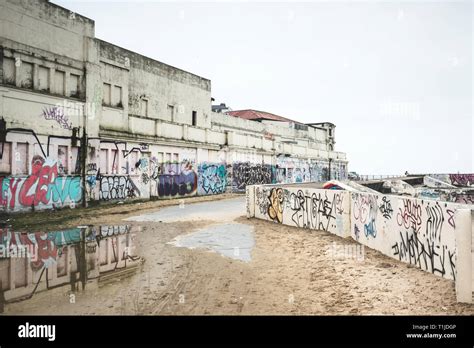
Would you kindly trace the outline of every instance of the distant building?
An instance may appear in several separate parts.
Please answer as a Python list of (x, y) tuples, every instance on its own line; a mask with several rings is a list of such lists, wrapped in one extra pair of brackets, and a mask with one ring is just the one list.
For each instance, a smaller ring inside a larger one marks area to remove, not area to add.
[(96, 38), (94, 21), (45, 0), (20, 1), (4, 0), (0, 2), (0, 144), (0, 209), (11, 211), (72, 207), (92, 200), (105, 201), (158, 198), (162, 199), (245, 190), (245, 185), (278, 182), (322, 181), (331, 178), (344, 179), (347, 175), (347, 161), (344, 153), (335, 151), (328, 126), (311, 126), (259, 112), (259, 117), (235, 117), (225, 104), (212, 107), (210, 80)]

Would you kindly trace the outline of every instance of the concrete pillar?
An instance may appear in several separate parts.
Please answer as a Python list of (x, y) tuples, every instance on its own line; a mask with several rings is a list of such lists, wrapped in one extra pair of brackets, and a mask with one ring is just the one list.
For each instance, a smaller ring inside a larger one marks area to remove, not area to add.
[(255, 217), (255, 185), (247, 185), (246, 188), (246, 206), (247, 218)]
[(466, 209), (460, 209), (455, 211), (456, 230), (456, 248), (457, 252), (456, 267), (456, 281), (455, 283), (457, 302), (472, 303), (473, 301), (473, 261), (472, 236), (474, 229), (474, 210)]

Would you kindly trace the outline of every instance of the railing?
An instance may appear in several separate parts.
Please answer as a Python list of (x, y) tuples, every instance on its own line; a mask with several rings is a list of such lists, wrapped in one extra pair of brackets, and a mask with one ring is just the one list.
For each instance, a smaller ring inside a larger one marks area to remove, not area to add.
[(363, 181), (380, 180), (397, 178), (406, 177), (406, 175), (359, 175), (359, 178), (354, 180), (359, 181)]

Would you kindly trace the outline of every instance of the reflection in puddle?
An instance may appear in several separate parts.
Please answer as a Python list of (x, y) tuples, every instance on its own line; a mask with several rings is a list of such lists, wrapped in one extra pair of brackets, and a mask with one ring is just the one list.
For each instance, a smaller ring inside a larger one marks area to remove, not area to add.
[(37, 292), (46, 290), (69, 284), (72, 291), (84, 290), (87, 283), (104, 280), (112, 276), (121, 274), (123, 270), (132, 268), (136, 269), (143, 259), (135, 255), (131, 226), (126, 225), (118, 226), (81, 226), (72, 229), (54, 232), (37, 232), (33, 233), (15, 232), (8, 228), (0, 229), (0, 312), (2, 312), (5, 303), (14, 302), (31, 298)]
[(247, 262), (251, 260), (251, 252), (254, 245), (253, 230), (253, 226), (236, 223), (227, 223), (225, 224), (212, 225), (208, 227), (186, 235), (175, 238), (170, 244), (180, 247), (186, 247), (191, 249), (198, 248), (204, 248), (213, 250), (227, 257), (240, 260)]

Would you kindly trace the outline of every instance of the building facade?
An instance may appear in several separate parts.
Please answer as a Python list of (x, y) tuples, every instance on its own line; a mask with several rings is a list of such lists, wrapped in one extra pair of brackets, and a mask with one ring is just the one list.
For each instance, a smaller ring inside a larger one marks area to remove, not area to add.
[(247, 120), (220, 112), (213, 112), (211, 106), (211, 81), (207, 79), (157, 61), (95, 38), (94, 21), (44, 0), (0, 0), (0, 210), (17, 211), (71, 207), (93, 201), (111, 201), (137, 199), (163, 199), (241, 191), (249, 184), (318, 181), (330, 179), (346, 179), (347, 163), (345, 153), (334, 151), (334, 127), (324, 124), (299, 127), (291, 123)]

